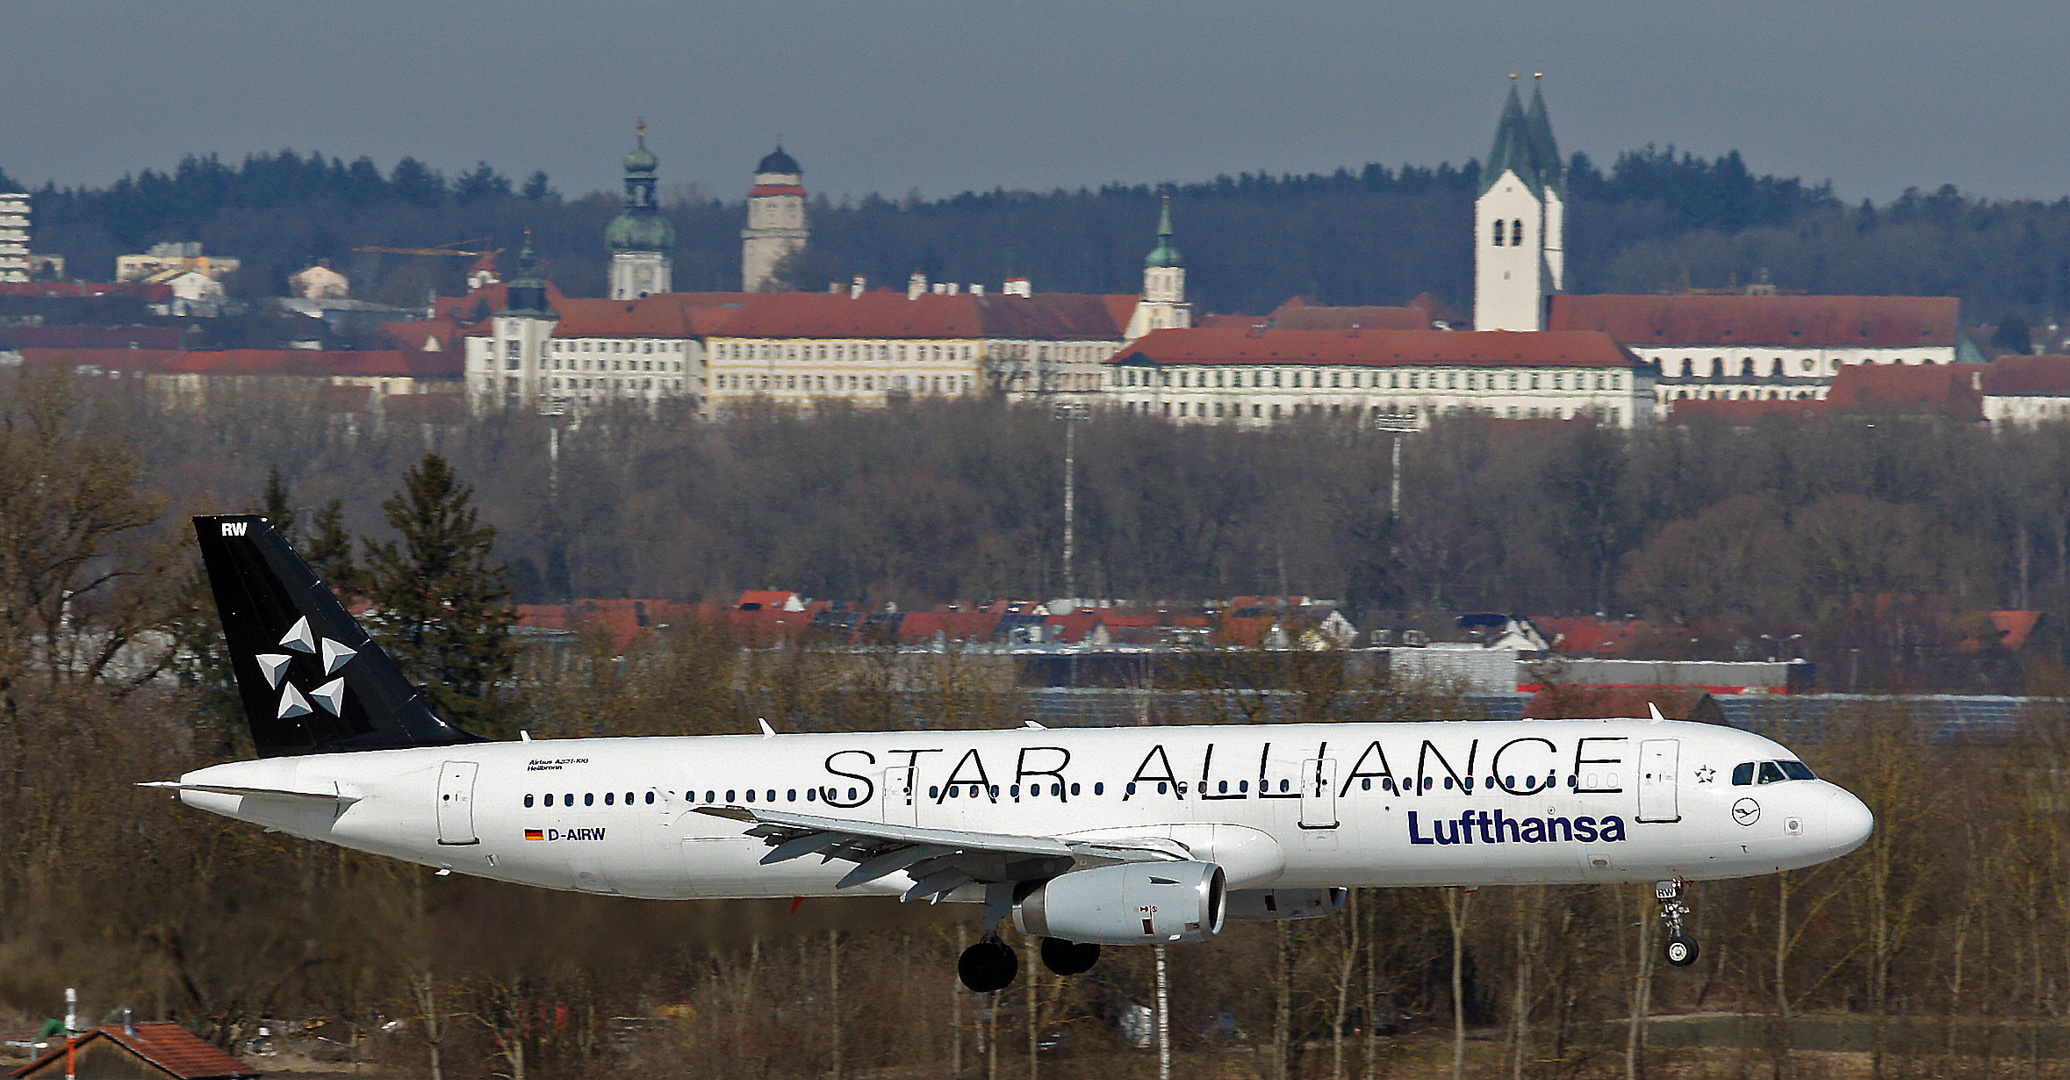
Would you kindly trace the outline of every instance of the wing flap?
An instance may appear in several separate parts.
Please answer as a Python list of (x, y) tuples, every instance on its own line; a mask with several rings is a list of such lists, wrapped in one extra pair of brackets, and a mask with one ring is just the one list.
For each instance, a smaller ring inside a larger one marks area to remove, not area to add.
[(750, 825), (745, 834), (764, 840), (771, 848), (759, 861), (766, 865), (814, 855), (856, 863), (836, 884), (839, 889), (858, 887), (904, 871), (914, 880), (901, 899), (937, 899), (962, 886), (1042, 879), (1075, 869), (1120, 862), (1185, 860), (1193, 857), (1183, 844), (1160, 837), (1079, 839), (933, 828), (735, 806), (695, 808), (701, 814)]

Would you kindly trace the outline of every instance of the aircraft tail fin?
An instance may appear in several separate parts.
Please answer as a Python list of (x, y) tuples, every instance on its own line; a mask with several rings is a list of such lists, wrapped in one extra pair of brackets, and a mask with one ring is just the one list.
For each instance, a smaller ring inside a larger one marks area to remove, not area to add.
[(458, 744), (482, 740), (439, 719), (392, 662), (266, 517), (245, 515), (195, 517), (199, 544), (229, 648), (233, 670), (256, 750), (261, 757)]

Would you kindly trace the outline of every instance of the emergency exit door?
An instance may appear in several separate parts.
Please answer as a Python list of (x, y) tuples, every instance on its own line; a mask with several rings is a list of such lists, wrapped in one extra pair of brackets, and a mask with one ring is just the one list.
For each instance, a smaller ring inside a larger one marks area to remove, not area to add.
[(1672, 739), (1642, 740), (1639, 781), (1637, 822), (1679, 822), (1677, 790), (1678, 740)]
[(443, 763), (438, 786), (438, 801), (436, 811), (439, 845), (470, 845), (478, 843), (472, 816), (472, 796), (478, 768), (475, 762), (452, 761)]

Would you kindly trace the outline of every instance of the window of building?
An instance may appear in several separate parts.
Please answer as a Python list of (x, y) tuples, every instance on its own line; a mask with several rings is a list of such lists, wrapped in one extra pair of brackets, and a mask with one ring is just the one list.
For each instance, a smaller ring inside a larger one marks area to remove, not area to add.
[(1522, 220), (1513, 220), (1511, 227), (1511, 246), (1521, 246), (1524, 241), (1524, 229)]

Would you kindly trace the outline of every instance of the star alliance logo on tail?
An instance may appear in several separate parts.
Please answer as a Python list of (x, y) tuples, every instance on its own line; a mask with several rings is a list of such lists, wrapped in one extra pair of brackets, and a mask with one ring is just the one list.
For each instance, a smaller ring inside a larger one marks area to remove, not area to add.
[[(290, 652), (258, 654), (255, 658), (269, 686), (281, 692), (276, 713), (277, 718), (286, 719), (310, 715), (318, 708), (334, 716), (341, 716), (346, 683), (339, 674), (356, 655), (357, 651), (339, 642), (313, 634), (306, 616), (299, 619), (278, 644)], [(322, 676), (329, 679), (305, 693), (287, 678), (296, 653), (317, 661)]]

